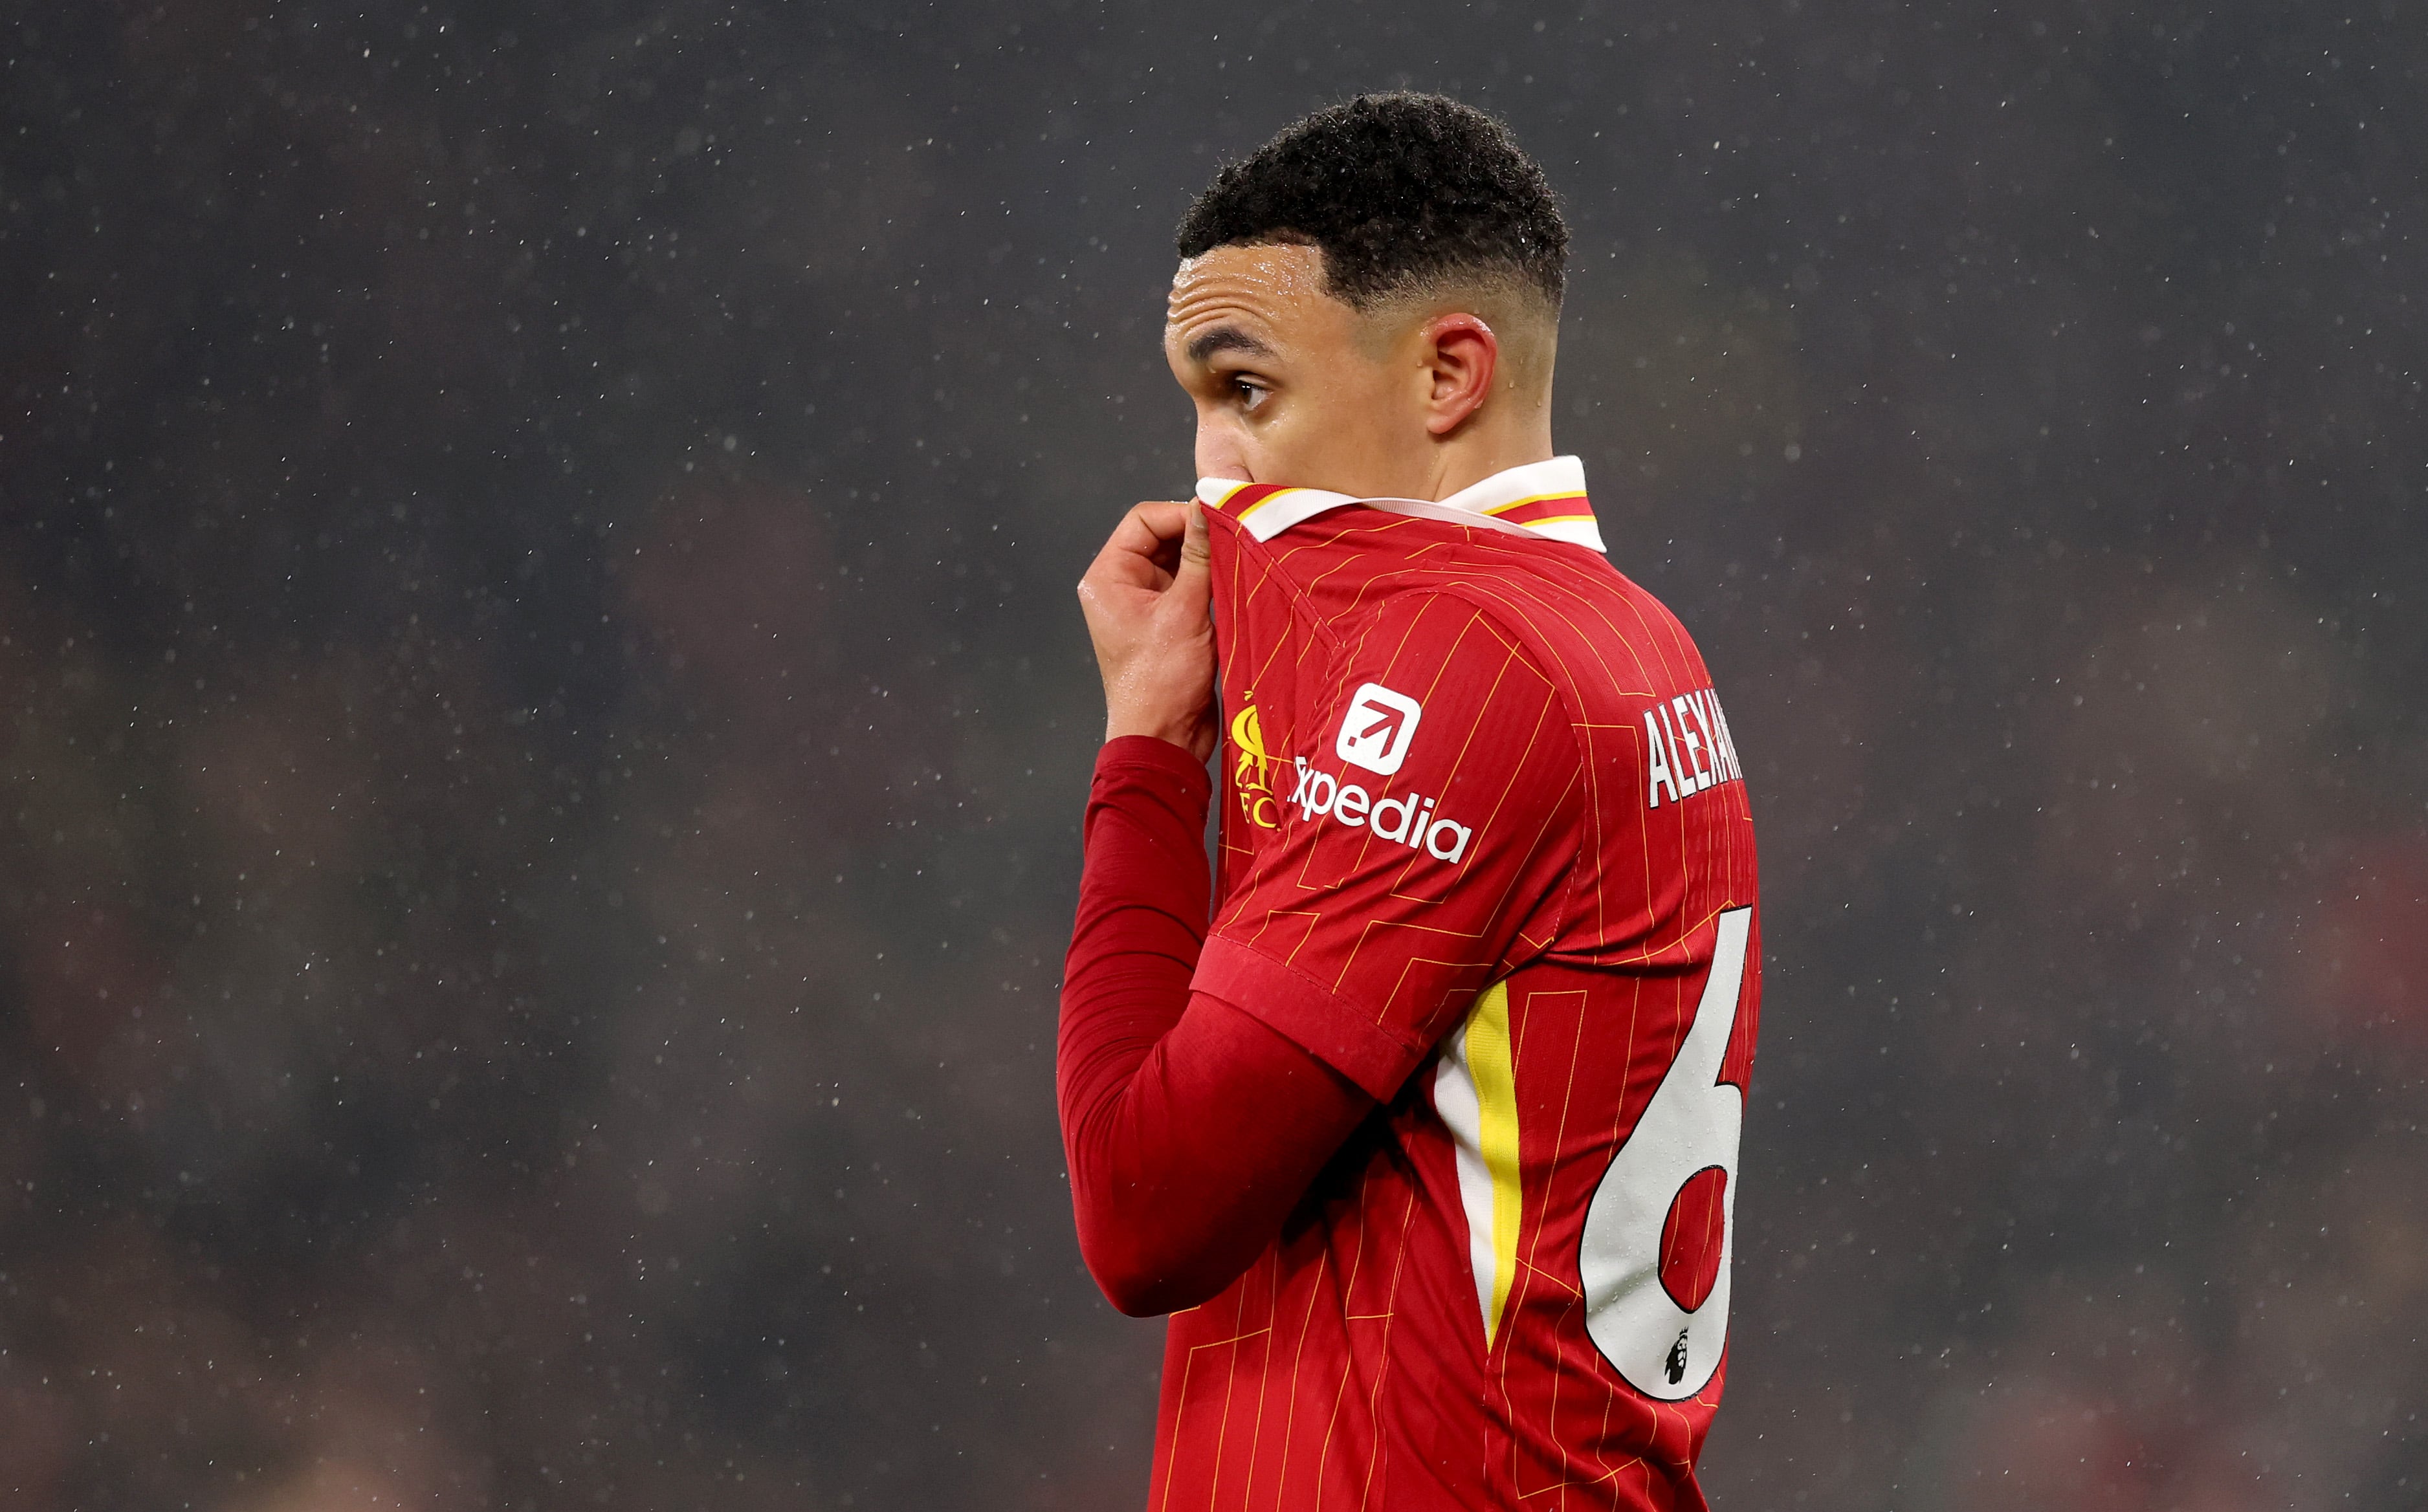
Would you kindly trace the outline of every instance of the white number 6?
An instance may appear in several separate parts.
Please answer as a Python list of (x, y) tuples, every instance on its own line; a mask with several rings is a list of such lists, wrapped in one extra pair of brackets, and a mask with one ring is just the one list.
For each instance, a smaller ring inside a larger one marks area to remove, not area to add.
[[(1734, 1231), (1732, 1218), (1744, 1098), (1739, 1087), (1716, 1080), (1736, 1019), (1750, 926), (1750, 908), (1721, 913), (1707, 979), (1684, 1043), (1597, 1188), (1585, 1218), (1579, 1259), (1588, 1334), (1600, 1351), (1630, 1384), (1655, 1400), (1682, 1401), (1702, 1390), (1717, 1368), (1726, 1338)], [(1720, 1257), (1711, 1291), (1691, 1312), (1671, 1296), (1661, 1276), (1664, 1234), (1673, 1207), (1691, 1180), (1712, 1169), (1721, 1173)]]

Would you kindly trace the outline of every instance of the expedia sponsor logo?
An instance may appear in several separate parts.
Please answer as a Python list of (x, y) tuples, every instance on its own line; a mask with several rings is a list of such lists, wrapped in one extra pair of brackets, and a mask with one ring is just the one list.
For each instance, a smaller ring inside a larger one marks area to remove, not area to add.
[(1362, 786), (1312, 767), (1304, 757), (1296, 757), (1297, 785), (1289, 802), (1298, 806), (1300, 818), (1310, 821), (1324, 818), (1369, 830), (1375, 837), (1421, 851), (1435, 859), (1455, 863), (1462, 860), (1472, 836), (1471, 827), (1435, 815), (1435, 798), (1417, 794), (1375, 800)]
[(1385, 776), (1396, 773), (1404, 759), (1423, 712), (1418, 700), (1377, 683), (1368, 682), (1356, 691), (1336, 738), (1336, 756), (1344, 762)]

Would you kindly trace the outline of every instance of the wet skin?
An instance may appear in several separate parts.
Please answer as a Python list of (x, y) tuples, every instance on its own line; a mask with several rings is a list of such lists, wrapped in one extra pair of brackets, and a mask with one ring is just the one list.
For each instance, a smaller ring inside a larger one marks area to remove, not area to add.
[[(1327, 292), (1321, 252), (1306, 245), (1222, 246), (1181, 264), (1170, 295), (1164, 350), (1175, 377), (1197, 409), (1197, 475), (1318, 488), (1359, 496), (1438, 500), (1502, 469), (1551, 456), (1548, 398), (1557, 317), (1515, 303), (1493, 317), (1515, 340), (1505, 359), (1501, 336), (1476, 308), (1406, 301), (1362, 312)], [(1107, 739), (1147, 734), (1207, 757), (1217, 738), (1207, 537), (1195, 503), (1144, 502), (1129, 511), (1077, 587), (1107, 696)]]
[(1390, 307), (1364, 313), (1328, 293), (1321, 251), (1304, 245), (1221, 246), (1180, 265), (1168, 303), (1165, 351), (1175, 378), (1197, 409), (1195, 461), (1198, 476), (1288, 483), (1366, 496), (1438, 497), (1473, 479), (1445, 486), (1454, 459), (1445, 454), (1440, 438), (1470, 418), (1492, 393), (1500, 342), (1481, 317)]

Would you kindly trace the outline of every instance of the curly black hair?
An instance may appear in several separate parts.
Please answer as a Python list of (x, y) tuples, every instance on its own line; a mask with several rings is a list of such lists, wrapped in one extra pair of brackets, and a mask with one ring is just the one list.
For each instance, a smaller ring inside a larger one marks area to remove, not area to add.
[(1360, 310), (1395, 295), (1475, 275), (1510, 277), (1542, 294), (1556, 309), (1564, 291), (1568, 232), (1547, 177), (1501, 122), (1473, 107), (1433, 93), (1395, 92), (1364, 95), (1310, 115), (1287, 128), (1243, 161), (1226, 164), (1192, 203), (1175, 233), (1177, 251), (1188, 259), (1222, 245), (1295, 241), (1322, 251), (1329, 292)]

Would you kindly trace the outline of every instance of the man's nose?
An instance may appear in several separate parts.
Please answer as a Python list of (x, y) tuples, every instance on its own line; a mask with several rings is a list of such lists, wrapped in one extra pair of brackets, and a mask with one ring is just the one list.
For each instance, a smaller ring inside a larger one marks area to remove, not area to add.
[(1198, 477), (1255, 482), (1239, 433), (1229, 426), (1201, 420), (1197, 428), (1194, 450), (1194, 462)]

